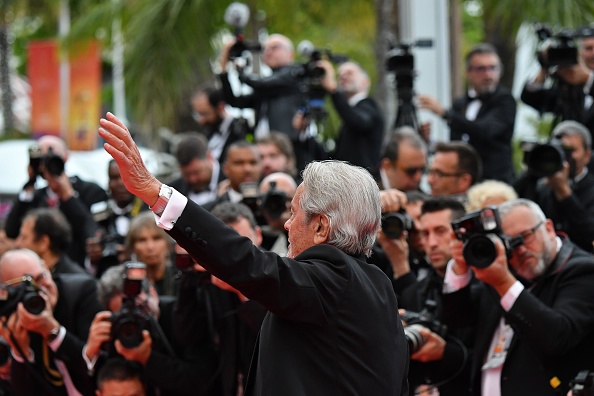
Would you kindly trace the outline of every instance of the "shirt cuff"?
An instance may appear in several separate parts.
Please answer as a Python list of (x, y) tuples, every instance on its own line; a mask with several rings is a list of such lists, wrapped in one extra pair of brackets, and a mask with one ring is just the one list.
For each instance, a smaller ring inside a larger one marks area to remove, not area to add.
[[(17, 362), (20, 363), (24, 363), (24, 359), (16, 353), (15, 352), (14, 350), (11, 350), (11, 354), (13, 359)], [(29, 348), (29, 356), (30, 356), (28, 360), (30, 363), (34, 363), (35, 359), (35, 356), (33, 350)]]
[(97, 353), (93, 358), (89, 360), (86, 354), (87, 347), (86, 343), (82, 351), (82, 356), (87, 366), (88, 370), (91, 374), (94, 370), (95, 365), (101, 353)]
[(187, 197), (180, 193), (176, 190), (172, 188), (173, 192), (171, 197), (167, 203), (163, 212), (161, 216), (154, 214), (157, 225), (161, 228), (167, 230), (171, 230), (177, 220), (181, 215), (186, 206), (188, 201)]
[(589, 75), (589, 76), (584, 86), (583, 90), (585, 95), (590, 95), (590, 93), (592, 86), (594, 82), (594, 72), (590, 70)]
[(54, 353), (60, 347), (62, 342), (65, 337), (66, 333), (66, 330), (64, 326), (60, 326), (60, 328), (58, 334), (54, 340), (47, 344)]
[(452, 293), (461, 289), (465, 287), (470, 283), (471, 277), (471, 273), (469, 268), (464, 274), (456, 274), (453, 270), (453, 266), (455, 262), (452, 258), (447, 265), (446, 272), (444, 280), (443, 289), (443, 293), (446, 294)]
[(24, 190), (22, 190), (19, 192), (18, 199), (20, 202), (32, 202), (34, 197), (34, 191)]
[(516, 282), (508, 290), (503, 296), (500, 301), (501, 305), (506, 312), (510, 310), (521, 293), (524, 289), (524, 286), (520, 282), (516, 280)]

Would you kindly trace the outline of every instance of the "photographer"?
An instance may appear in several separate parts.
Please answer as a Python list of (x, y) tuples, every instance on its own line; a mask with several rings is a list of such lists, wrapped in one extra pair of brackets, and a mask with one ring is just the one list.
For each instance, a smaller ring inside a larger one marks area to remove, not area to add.
[[(16, 294), (8, 294), (16, 297), (21, 296), (21, 301), (8, 298), (0, 304), (2, 320), (0, 327), (0, 335), (10, 343), (12, 358), (12, 384), (17, 395), (86, 395), (94, 393), (94, 386), (87, 372), (83, 358), (83, 347), (93, 318), (101, 309), (97, 299), (97, 291), (96, 282), (87, 275), (75, 274), (61, 274), (53, 277), (36, 254), (28, 249), (19, 249), (5, 252), (0, 259), (0, 283)], [(29, 287), (27, 290), (18, 290), (23, 287)], [(30, 286), (23, 280), (28, 278)], [(39, 296), (43, 300), (38, 304)]]
[[(69, 177), (64, 173), (64, 166), (68, 158), (68, 152), (65, 142), (56, 136), (47, 135), (40, 138), (35, 146), (30, 149), (30, 163), (28, 168), (29, 180), (19, 194), (6, 220), (5, 228), (7, 237), (13, 239), (17, 237), (23, 218), (30, 209), (43, 207), (58, 208), (68, 219), (72, 228), (73, 241), (67, 255), (83, 267), (86, 254), (85, 247), (85, 240), (96, 232), (97, 226), (91, 216), (90, 209), (93, 204), (106, 201), (107, 196), (104, 190), (94, 183), (86, 182), (75, 176)], [(41, 175), (49, 183), (45, 188), (35, 189), (35, 180)]]
[[(175, 312), (180, 344), (191, 345), (196, 342), (197, 335), (207, 334), (217, 350), (220, 362), (220, 373), (222, 385), (222, 396), (236, 396), (243, 391), (260, 327), (266, 310), (258, 302), (248, 299), (229, 285), (205, 272), (188, 269), (182, 272), (181, 287)], [(213, 208), (212, 214), (243, 236), (250, 239), (255, 246), (260, 247), (262, 240), (262, 234), (250, 209), (241, 203), (224, 202)], [(203, 326), (202, 316), (205, 316), (209, 325), (207, 330)], [(204, 280), (205, 276), (213, 281)]]
[[(466, 261), (465, 257), (471, 257), (465, 249), (463, 241), (453, 241), (451, 245), (452, 260), (448, 265), (445, 276), (443, 302), (444, 322), (450, 325), (477, 325), (471, 371), (471, 385), (473, 394), (517, 396), (531, 394), (543, 396), (565, 394), (571, 379), (582, 369), (592, 367), (594, 324), (594, 257), (574, 245), (568, 238), (556, 235), (553, 224), (533, 201), (522, 199), (501, 203), (499, 210), (501, 234), (486, 236), (493, 245), (495, 259), (489, 264), (477, 268), (478, 262)], [(474, 299), (468, 287), (472, 272), (481, 282), (479, 295)]]
[(321, 83), (322, 87), (330, 94), (335, 108), (342, 121), (335, 150), (331, 157), (340, 160), (348, 161), (352, 164), (366, 168), (371, 171), (379, 166), (380, 160), (380, 153), (384, 131), (384, 118), (376, 102), (368, 96), (370, 81), (366, 72), (357, 64), (353, 62), (345, 62), (338, 67), (338, 85), (336, 80), (333, 66), (328, 60), (319, 60), (316, 65), (325, 71)]
[[(448, 261), (451, 259), (450, 246), (453, 237), (451, 222), (464, 215), (464, 206), (455, 199), (444, 197), (435, 197), (427, 200), (422, 204), (419, 225), (425, 252), (433, 270), (422, 280), (417, 281), (408, 264), (401, 253), (403, 242), (399, 240), (390, 239), (382, 231), (378, 236), (378, 241), (395, 267), (399, 276), (394, 282), (395, 290), (399, 296), (399, 308), (418, 313), (418, 321), (409, 320), (406, 325), (420, 324), (426, 328), (420, 333), (424, 340), (411, 349), (411, 364), (409, 370), (409, 380), (412, 392), (420, 384), (427, 384), (438, 387), (440, 396), (456, 396), (468, 394), (469, 382), (469, 363), (468, 350), (472, 345), (474, 330), (472, 326), (457, 328), (450, 328), (446, 332), (441, 324), (443, 279)], [(402, 319), (407, 322), (407, 313)]]
[(109, 199), (106, 203), (96, 204), (91, 209), (94, 219), (100, 228), (94, 237), (87, 239), (86, 248), (90, 266), (89, 271), (99, 278), (105, 270), (111, 266), (118, 264), (127, 260), (124, 244), (132, 219), (142, 212), (148, 210), (148, 206), (139, 199), (128, 192), (123, 184), (117, 163), (110, 159), (108, 167), (108, 177)]
[[(101, 372), (105, 359), (120, 355), (126, 359), (140, 363), (143, 367), (147, 385), (147, 395), (215, 395), (213, 381), (216, 368), (216, 357), (205, 339), (190, 345), (181, 345), (173, 343), (173, 307), (176, 301), (172, 298), (159, 297), (152, 286), (148, 286), (146, 271), (140, 279), (132, 279), (127, 263), (107, 269), (99, 281), (99, 296), (101, 303), (108, 311), (99, 312), (95, 317), (91, 326), (85, 350), (87, 364), (89, 369)], [(139, 286), (131, 284), (138, 281)]]
[[(587, 167), (591, 159), (591, 149), (592, 139), (588, 130), (582, 125), (574, 121), (563, 121), (556, 126), (552, 132), (553, 141), (548, 144), (548, 148), (541, 146), (539, 150), (547, 149), (554, 153), (555, 149), (565, 151), (556, 164), (554, 157), (550, 156), (541, 160), (537, 157), (530, 158), (527, 170), (519, 178), (513, 185), (520, 197), (530, 199), (538, 203), (547, 217), (551, 219), (556, 230), (566, 233), (576, 245), (589, 252), (594, 251), (594, 176)], [(544, 168), (549, 166), (559, 170), (541, 178), (533, 167)], [(528, 155), (535, 155), (537, 149), (533, 149)]]
[(450, 141), (465, 141), (476, 149), (483, 161), (483, 175), (485, 179), (493, 179), (511, 183), (514, 178), (514, 171), (512, 159), (512, 140), (514, 129), (516, 109), (516, 101), (508, 90), (499, 84), (502, 68), (500, 60), (495, 48), (491, 44), (482, 43), (472, 48), (466, 57), (466, 74), (468, 81), (468, 90), (467, 94), (454, 100), (451, 110), (446, 109), (434, 98), (424, 95), (418, 95), (419, 107), (430, 111), (444, 119), (450, 128)]
[(21, 248), (29, 249), (37, 253), (52, 274), (76, 273), (88, 275), (80, 266), (72, 261), (66, 254), (66, 252), (72, 240), (71, 229), (67, 220), (59, 210), (47, 208), (39, 208), (28, 212), (23, 221), (20, 230), (19, 235), (16, 240), (16, 247)]
[[(586, 126), (592, 135), (594, 131), (594, 110), (592, 106), (594, 89), (593, 85), (594, 79), (594, 37), (585, 37), (580, 39), (579, 52), (579, 59), (575, 59), (575, 64), (560, 66), (551, 74), (550, 69), (546, 61), (548, 49), (544, 52), (540, 70), (534, 79), (526, 83), (521, 95), (521, 100), (541, 113), (553, 113), (556, 117), (556, 121), (565, 120), (574, 120)], [(554, 84), (548, 88), (545, 84), (549, 76), (554, 79)]]

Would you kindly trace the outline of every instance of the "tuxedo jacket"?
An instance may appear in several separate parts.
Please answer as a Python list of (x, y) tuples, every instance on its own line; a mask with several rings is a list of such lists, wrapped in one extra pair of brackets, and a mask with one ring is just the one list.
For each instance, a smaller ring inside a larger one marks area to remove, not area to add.
[(299, 71), (296, 65), (287, 65), (274, 70), (271, 76), (260, 78), (240, 75), (240, 80), (253, 89), (253, 93), (246, 95), (236, 96), (233, 92), (226, 73), (220, 74), (222, 89), (225, 101), (231, 106), (239, 108), (253, 108), (256, 112), (256, 124), (262, 117), (267, 117), (270, 130), (282, 132), (288, 135), (292, 141), (297, 141), (298, 134), (292, 125), (293, 118), (303, 103), (303, 96), (300, 90), (298, 77)]
[[(69, 178), (76, 193), (73, 197), (63, 202), (59, 202), (58, 208), (65, 215), (71, 226), (73, 239), (68, 251), (68, 255), (83, 267), (86, 255), (85, 247), (86, 239), (94, 235), (98, 228), (98, 226), (93, 220), (90, 209), (93, 204), (108, 200), (107, 195), (105, 191), (95, 183), (83, 181), (79, 177), (74, 176)], [(19, 233), (22, 221), (28, 211), (32, 209), (49, 207), (48, 200), (48, 186), (35, 191), (33, 200), (29, 202), (19, 200), (17, 197), (7, 218), (5, 226), (6, 235), (10, 238), (16, 238)]]
[(482, 104), (475, 120), (470, 122), (465, 115), (470, 99), (466, 96), (455, 99), (452, 108), (452, 116), (449, 122), (451, 141), (465, 141), (475, 148), (482, 160), (483, 166), (483, 179), (495, 179), (509, 183), (513, 182), (514, 174), (512, 155), (512, 140), (514, 129), (517, 103), (509, 91), (499, 85), (494, 92), (481, 98)]
[[(493, 288), (484, 284), (477, 299), (473, 298), (467, 287), (453, 293), (443, 295), (444, 319), (449, 323), (476, 323), (476, 337), (471, 372), (474, 395), (481, 395), (481, 369), (501, 317), (513, 328), (514, 334), (501, 373), (501, 396), (548, 395), (567, 395), (569, 381), (581, 370), (594, 368), (594, 290), (594, 257), (577, 247), (568, 240), (564, 240), (562, 246), (553, 263), (542, 276), (524, 289), (508, 313), (501, 307), (500, 298)], [(551, 380), (557, 378), (561, 383), (555, 390), (551, 385)]]
[(363, 257), (353, 257), (330, 245), (317, 245), (306, 250), (294, 259), (284, 258), (272, 253), (262, 251), (194, 203), (189, 202), (169, 234), (211, 273), (238, 289), (247, 297), (260, 303), (269, 311), (262, 325), (246, 388), (246, 395), (403, 395), (408, 393), (407, 375), (408, 351), (397, 309), (397, 302), (389, 280), (378, 268), (365, 262)]
[(381, 149), (384, 132), (384, 118), (376, 102), (371, 98), (366, 98), (360, 101), (354, 106), (350, 106), (346, 97), (342, 92), (336, 92), (331, 95), (334, 106), (342, 121), (342, 125), (339, 132), (336, 149), (332, 158), (339, 160), (347, 161), (354, 165), (360, 166), (366, 168), (371, 171), (379, 166)]
[[(524, 88), (521, 95), (521, 100), (541, 113), (552, 113), (559, 117), (559, 120), (574, 120), (586, 126), (589, 130), (591, 134), (594, 134), (594, 106), (591, 105), (586, 108), (585, 103), (584, 84), (572, 85), (564, 83), (557, 83), (553, 87), (547, 88), (532, 88), (527, 84)], [(594, 97), (594, 84), (590, 90), (589, 95)]]
[[(94, 395), (94, 384), (87, 372), (86, 365), (82, 357), (83, 347), (87, 340), (90, 327), (96, 313), (102, 310), (97, 295), (97, 288), (96, 281), (90, 275), (80, 274), (56, 274), (52, 275), (58, 288), (58, 301), (54, 311), (54, 317), (66, 330), (66, 334), (59, 348), (54, 352), (49, 349), (49, 359), (56, 358), (64, 362), (75, 386), (82, 395)], [(13, 360), (11, 373), (15, 393), (21, 395), (50, 395), (39, 379), (44, 377), (44, 354), (41, 336), (35, 333), (30, 333), (31, 337), (30, 345), (35, 357), (34, 363), (30, 366)], [(66, 395), (65, 387), (54, 386), (47, 382), (45, 383), (58, 395)], [(37, 374), (33, 374), (29, 370), (34, 370)]]

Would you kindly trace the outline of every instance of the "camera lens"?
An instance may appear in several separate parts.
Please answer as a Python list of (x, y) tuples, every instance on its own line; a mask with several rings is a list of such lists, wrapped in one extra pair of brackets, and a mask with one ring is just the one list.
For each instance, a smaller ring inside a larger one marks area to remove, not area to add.
[(464, 258), (468, 264), (478, 268), (485, 268), (491, 265), (491, 264), (495, 259), (497, 255), (497, 251), (495, 243), (491, 239), (489, 235), (474, 235), (464, 244), (463, 253)]
[(409, 231), (412, 227), (412, 220), (407, 214), (395, 212), (390, 212), (392, 213), (387, 213), (382, 216), (381, 225), (382, 230), (386, 235), (388, 237), (392, 239), (397, 239), (401, 236), (404, 231)]
[(423, 327), (420, 325), (410, 325), (404, 328), (404, 334), (408, 344), (409, 350), (409, 354), (411, 355), (415, 353), (425, 344), (426, 340), (421, 334), (420, 331)]
[(132, 348), (136, 347), (142, 343), (143, 338), (142, 334), (143, 326), (135, 316), (131, 315), (125, 315), (117, 317), (113, 324), (113, 338), (118, 339), (125, 348)]
[(556, 145), (546, 144), (535, 146), (528, 155), (526, 162), (528, 169), (538, 177), (548, 177), (559, 171), (563, 168), (563, 162), (565, 159), (565, 155), (562, 149)]
[(45, 300), (36, 292), (27, 292), (23, 297), (22, 301), (25, 308), (28, 312), (34, 315), (38, 315), (44, 310), (45, 306)]

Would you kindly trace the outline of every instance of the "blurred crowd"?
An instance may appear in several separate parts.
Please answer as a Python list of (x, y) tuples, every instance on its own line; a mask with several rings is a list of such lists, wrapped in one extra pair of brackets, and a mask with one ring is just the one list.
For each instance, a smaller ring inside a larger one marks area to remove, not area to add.
[[(317, 60), (314, 88), (329, 98), (342, 123), (332, 151), (317, 139), (318, 109), (302, 86), (303, 65), (295, 63), (292, 40), (275, 33), (264, 42), (261, 58), (272, 74), (259, 77), (237, 69), (232, 41), (221, 50), (218, 83), (197, 88), (190, 101), (201, 131), (180, 133), (173, 151), (180, 168), (179, 178), (163, 181), (262, 249), (285, 256), (289, 245), (286, 226), (303, 168), (312, 161), (337, 159), (365, 168), (373, 175), (382, 193), (382, 227), (368, 262), (379, 267), (392, 282), (410, 350), (409, 382), (411, 395), (559, 395), (577, 387), (581, 381), (592, 389), (592, 374), (577, 374), (594, 368), (594, 180), (591, 166), (593, 121), (594, 37), (580, 39), (579, 63), (553, 68), (543, 65), (537, 76), (526, 83), (520, 100), (542, 112), (553, 112), (558, 118), (549, 140), (524, 147), (524, 166), (518, 173), (513, 162), (513, 134), (517, 100), (498, 82), (503, 71), (498, 54), (491, 44), (477, 44), (466, 56), (467, 92), (448, 108), (424, 93), (414, 98), (417, 106), (439, 115), (450, 129), (450, 141), (432, 141), (429, 125), (386, 128), (384, 116), (371, 96), (369, 75), (353, 60), (336, 65), (325, 59)], [(61, 138), (44, 135), (29, 149), (28, 179), (14, 201), (0, 236), (0, 395), (119, 395), (125, 388), (129, 395), (243, 395), (253, 351), (267, 309), (206, 271), (158, 225), (148, 205), (126, 190), (116, 161), (108, 163), (108, 190), (64, 171), (69, 149)], [(233, 69), (252, 93), (241, 95), (231, 86), (228, 71)], [(231, 114), (229, 107), (255, 109), (255, 125)], [(38, 178), (46, 179), (47, 187), (39, 188)]]

